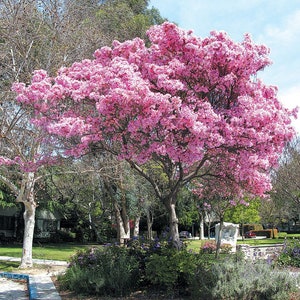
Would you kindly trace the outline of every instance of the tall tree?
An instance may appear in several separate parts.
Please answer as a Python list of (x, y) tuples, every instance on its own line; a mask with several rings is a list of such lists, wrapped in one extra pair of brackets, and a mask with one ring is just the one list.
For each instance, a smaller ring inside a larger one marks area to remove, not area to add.
[(294, 138), (294, 140), (287, 144), (282, 155), (279, 163), (279, 167), (273, 171), (272, 176), (272, 180), (273, 188), (271, 192), (271, 197), (274, 210), (273, 213), (273, 219), (279, 221), (287, 223), (290, 220), (299, 221), (299, 216), (300, 212), (299, 208), (300, 200), (300, 136)]
[[(2, 125), (0, 138), (1, 147), (0, 172), (2, 182), (11, 188), (17, 199), (25, 204), (25, 221), (26, 225), (25, 234), (29, 237), (24, 239), (22, 266), (32, 266), (31, 250), (36, 202), (34, 195), (34, 190), (41, 163), (42, 153), (45, 149), (41, 144), (42, 140), (37, 129), (30, 125), (31, 113), (27, 108), (14, 102), (14, 97), (10, 91), (11, 84), (15, 81), (21, 81), (28, 82), (33, 70), (42, 68), (47, 70), (50, 74), (55, 74), (59, 65), (69, 65), (75, 61), (91, 56), (95, 49), (106, 44), (112, 38), (106, 28), (99, 26), (103, 20), (97, 15), (98, 11), (104, 7), (104, 1), (82, 1), (60, 0), (55, 1), (45, 0), (1, 0), (0, 5), (0, 99), (1, 106), (0, 119)], [(128, 20), (135, 17), (135, 12), (128, 14)], [(144, 10), (145, 17), (148, 21), (148, 10)], [(129, 3), (134, 8), (134, 0)], [(39, 166), (32, 168), (38, 161)], [(130, 27), (126, 33), (130, 36)], [(155, 20), (154, 16), (151, 21)]]
[[(293, 113), (282, 107), (276, 96), (277, 89), (272, 86), (265, 86), (261, 80), (256, 79), (257, 72), (270, 64), (268, 56), (269, 51), (265, 46), (255, 45), (247, 34), (242, 43), (234, 43), (225, 32), (212, 32), (210, 36), (204, 39), (198, 38), (190, 32), (182, 30), (175, 25), (167, 22), (159, 26), (152, 27), (147, 33), (151, 43), (147, 48), (144, 41), (138, 38), (121, 43), (115, 42), (112, 48), (104, 47), (96, 51), (92, 60), (85, 60), (75, 63), (69, 68), (61, 68), (57, 76), (51, 79), (44, 70), (35, 71), (29, 86), (22, 83), (16, 83), (13, 88), (17, 95), (17, 100), (25, 105), (30, 105), (35, 111), (35, 123), (53, 136), (64, 137), (66, 141), (72, 138), (77, 142), (75, 147), (66, 149), (67, 155), (81, 155), (88, 151), (90, 145), (99, 149), (108, 151), (127, 162), (152, 185), (157, 196), (165, 206), (169, 214), (170, 232), (175, 245), (180, 244), (176, 211), (177, 196), (180, 189), (193, 179), (198, 178), (203, 184), (213, 178), (231, 182), (230, 193), (238, 194), (242, 189), (257, 195), (262, 195), (271, 188), (269, 170), (276, 163), (285, 143), (291, 139), (294, 132), (290, 124)], [(146, 163), (150, 161), (164, 173), (164, 181), (158, 181), (153, 168), (148, 169)]]

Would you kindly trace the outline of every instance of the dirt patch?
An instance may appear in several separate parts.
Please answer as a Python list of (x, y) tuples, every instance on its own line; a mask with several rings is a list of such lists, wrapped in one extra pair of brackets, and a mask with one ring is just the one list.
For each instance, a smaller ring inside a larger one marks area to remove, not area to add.
[(60, 274), (64, 273), (67, 267), (65, 266), (47, 265), (37, 265), (31, 268), (18, 269), (17, 273), (32, 275), (43, 275), (56, 276), (59, 274)]

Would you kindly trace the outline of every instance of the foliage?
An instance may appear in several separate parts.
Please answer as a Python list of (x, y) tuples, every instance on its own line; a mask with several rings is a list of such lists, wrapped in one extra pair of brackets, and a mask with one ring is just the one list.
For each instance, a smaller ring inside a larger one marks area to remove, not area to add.
[(275, 270), (271, 266), (264, 262), (253, 263), (245, 260), (236, 261), (233, 259), (227, 259), (225, 260), (212, 262), (209, 266), (203, 263), (198, 266), (194, 280), (191, 286), (193, 298), (197, 299), (214, 300), (218, 299), (235, 300), (253, 300), (276, 299), (278, 300), (289, 299), (289, 294), (296, 289), (296, 283), (288, 273)]
[(157, 288), (165, 289), (169, 292), (174, 291), (174, 289), (178, 289), (182, 291), (185, 291), (188, 285), (188, 281), (191, 276), (193, 276), (196, 262), (196, 257), (194, 253), (190, 252), (185, 249), (179, 251), (173, 248), (165, 248), (161, 249), (158, 253), (154, 253), (150, 255), (147, 259), (146, 264), (146, 274), (145, 279), (150, 282), (150, 284)]
[(129, 293), (132, 288), (137, 284), (138, 261), (132, 256), (130, 256), (126, 248), (117, 246), (109, 246), (102, 249), (96, 248), (92, 248), (85, 251), (78, 252), (72, 259), (69, 267), (64, 276), (60, 279), (64, 287), (75, 291), (81, 294), (95, 294), (100, 295), (123, 296)]
[[(210, 254), (215, 253), (217, 249), (217, 245), (215, 241), (216, 240), (207, 240), (201, 245), (200, 249), (200, 253), (205, 254)], [(221, 253), (223, 253), (227, 254), (231, 252), (232, 248), (233, 247), (229, 244), (223, 243), (222, 245), (221, 243), (220, 249)]]
[(257, 198), (252, 200), (247, 199), (242, 202), (244, 203), (239, 203), (235, 206), (232, 207), (225, 212), (224, 219), (225, 222), (232, 222), (238, 224), (253, 223), (257, 223), (260, 221), (259, 210), (261, 203), (261, 199)]
[[(120, 1), (111, 0), (107, 1), (81, 0), (75, 1), (55, 0), (57, 1), (0, 0), (0, 55), (1, 59), (0, 76), (0, 120), (1, 124), (0, 143), (0, 181), (6, 185), (11, 190), (13, 199), (25, 203), (25, 224), (24, 247), (22, 265), (31, 265), (31, 252), (33, 236), (33, 222), (28, 223), (29, 215), (34, 219), (33, 215), (40, 200), (53, 200), (44, 197), (43, 192), (38, 191), (38, 186), (44, 176), (49, 163), (54, 163), (49, 157), (49, 153), (59, 155), (60, 151), (47, 148), (49, 144), (44, 142), (47, 137), (43, 134), (39, 135), (39, 130), (29, 121), (32, 117), (32, 110), (14, 101), (16, 96), (11, 92), (12, 81), (22, 81), (27, 82), (34, 69), (45, 69), (51, 74), (55, 74), (60, 65), (70, 65), (75, 61), (91, 56), (97, 47), (109, 44), (116, 39), (124, 40), (138, 36), (145, 36), (146, 29), (152, 24), (157, 24), (163, 21), (156, 9), (147, 9), (148, 1), (140, 0), (122, 0), (123, 6), (119, 6)], [(101, 25), (110, 23), (113, 18), (122, 21), (112, 25), (118, 34), (112, 35), (109, 28)], [(90, 240), (93, 235), (88, 230), (81, 235), (82, 240)], [(97, 12), (107, 9), (109, 1), (111, 9), (104, 16), (98, 17)], [(83, 227), (79, 225), (78, 231), (93, 225), (84, 223)], [(96, 205), (92, 209), (94, 213), (100, 208)], [(27, 172), (34, 172), (29, 177)], [(78, 207), (73, 209), (75, 215)], [(83, 218), (83, 213), (78, 215)], [(5, 203), (0, 200), (1, 204)]]
[(233, 245), (224, 243), (222, 244), (221, 245), (221, 253), (227, 254), (231, 252), (232, 250), (232, 246)]
[(277, 264), (281, 266), (287, 266), (300, 267), (300, 239), (288, 239), (290, 240), (285, 240), (283, 249), (277, 260)]
[(207, 240), (209, 241), (205, 241), (203, 245), (201, 246), (200, 251), (203, 253), (208, 253), (210, 254), (215, 252), (217, 248), (216, 242), (213, 240)]
[(197, 208), (195, 204), (196, 198), (195, 194), (190, 191), (187, 187), (185, 187), (179, 192), (178, 197), (178, 203), (177, 207), (178, 213), (178, 217), (180, 225), (187, 226), (191, 226), (195, 223), (198, 222), (199, 216), (198, 218), (198, 213)]
[(147, 244), (142, 241), (134, 240), (126, 247), (121, 247), (114, 245), (107, 245), (103, 248), (93, 248), (77, 252), (71, 260), (70, 265), (65, 275), (61, 276), (60, 279), (64, 288), (71, 289), (80, 293), (85, 293), (101, 295), (126, 295), (135, 288), (140, 287), (157, 290), (162, 289), (166, 290), (172, 295), (176, 291), (187, 292), (187, 288), (191, 277), (193, 277), (196, 264), (196, 255), (185, 248), (178, 252), (169, 242), (156, 240)]
[[(152, 185), (157, 196), (166, 207), (170, 216), (170, 229), (175, 243), (179, 242), (176, 210), (177, 195), (181, 188), (195, 178), (201, 179), (200, 190), (207, 186), (224, 193), (220, 201), (232, 195), (240, 195), (247, 191), (252, 194), (262, 196), (271, 188), (269, 170), (276, 163), (285, 143), (293, 137), (294, 131), (290, 123), (295, 112), (284, 109), (277, 98), (277, 88), (265, 85), (261, 80), (256, 80), (256, 74), (270, 64), (268, 47), (254, 44), (248, 34), (241, 43), (236, 43), (224, 32), (211, 32), (210, 36), (204, 39), (198, 38), (189, 31), (182, 30), (174, 24), (166, 22), (150, 28), (147, 33), (150, 41), (149, 47), (145, 40), (137, 38), (123, 42), (114, 42), (112, 47), (103, 47), (95, 51), (93, 59), (85, 59), (70, 66), (61, 68), (56, 77), (52, 77), (44, 70), (36, 70), (29, 85), (20, 82), (13, 84), (13, 91), (17, 93), (17, 101), (34, 109), (35, 115), (34, 124), (42, 128), (51, 136), (54, 143), (65, 150), (66, 155), (79, 156), (90, 151), (91, 147), (108, 151), (120, 159), (126, 160), (132, 167)], [(167, 182), (161, 182), (144, 169), (144, 164), (150, 161), (162, 168)], [(207, 184), (212, 178), (219, 181)], [(74, 141), (74, 146), (70, 145), (69, 140)], [(230, 178), (230, 186), (226, 183)]]
[(300, 193), (299, 180), (300, 182), (300, 136), (296, 136), (291, 142), (287, 144), (281, 157), (280, 156), (279, 166), (275, 172), (273, 172), (272, 177), (273, 189), (271, 194), (271, 198), (275, 207), (273, 211), (273, 223), (280, 222), (286, 223), (290, 220), (294, 219), (297, 220), (299, 215)]

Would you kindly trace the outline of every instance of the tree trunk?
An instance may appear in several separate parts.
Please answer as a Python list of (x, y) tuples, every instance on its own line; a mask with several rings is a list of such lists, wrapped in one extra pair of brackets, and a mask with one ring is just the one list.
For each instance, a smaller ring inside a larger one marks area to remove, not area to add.
[(208, 231), (208, 238), (210, 241), (211, 237), (211, 223), (209, 222), (207, 223)]
[(34, 194), (35, 176), (35, 172), (28, 172), (23, 178), (21, 186), (16, 202), (21, 202), (24, 204), (25, 210), (23, 215), (24, 219), (24, 227), (23, 246), (21, 262), (20, 268), (32, 267), (33, 264), (32, 259), (32, 249), (35, 221), (36, 204)]
[(118, 203), (114, 203), (116, 220), (117, 230), (117, 238), (120, 245), (124, 245), (130, 238), (130, 231), (129, 220), (125, 215), (125, 219), (124, 217), (124, 214), (121, 213), (120, 209), (117, 204)]
[(201, 211), (198, 212), (199, 218), (199, 239), (202, 240), (204, 239), (204, 219), (203, 212)]
[(170, 229), (169, 234), (170, 232), (170, 238), (175, 248), (179, 250), (182, 248), (182, 242), (180, 241), (178, 227), (178, 218), (177, 218), (175, 201), (171, 198), (172, 199), (166, 199), (164, 202), (165, 205), (169, 215), (169, 225)]
[(216, 253), (215, 257), (218, 258), (220, 253), (221, 247), (221, 235), (224, 224), (223, 218), (220, 218), (220, 224), (217, 238)]
[(140, 216), (136, 216), (134, 220), (134, 226), (133, 233), (133, 237), (137, 237), (139, 236), (139, 232), (140, 218), (141, 218)]
[(32, 251), (33, 239), (35, 223), (35, 215), (36, 207), (35, 203), (27, 202), (25, 204), (24, 202), (25, 210), (25, 211), (23, 215), (24, 217), (24, 227), (23, 246), (22, 255), (20, 268), (26, 268), (31, 267), (33, 266), (32, 255)]
[(149, 241), (153, 240), (153, 234), (152, 230), (153, 220), (153, 215), (150, 209), (148, 209), (146, 214), (147, 218), (147, 238)]

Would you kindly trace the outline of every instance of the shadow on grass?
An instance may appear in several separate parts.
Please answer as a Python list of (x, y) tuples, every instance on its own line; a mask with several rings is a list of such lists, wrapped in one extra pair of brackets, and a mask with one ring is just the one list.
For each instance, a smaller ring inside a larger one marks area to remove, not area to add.
[(0, 261), (0, 271), (3, 272), (14, 272), (17, 268), (18, 270), (18, 268), (20, 264), (19, 262), (12, 262), (4, 261)]

